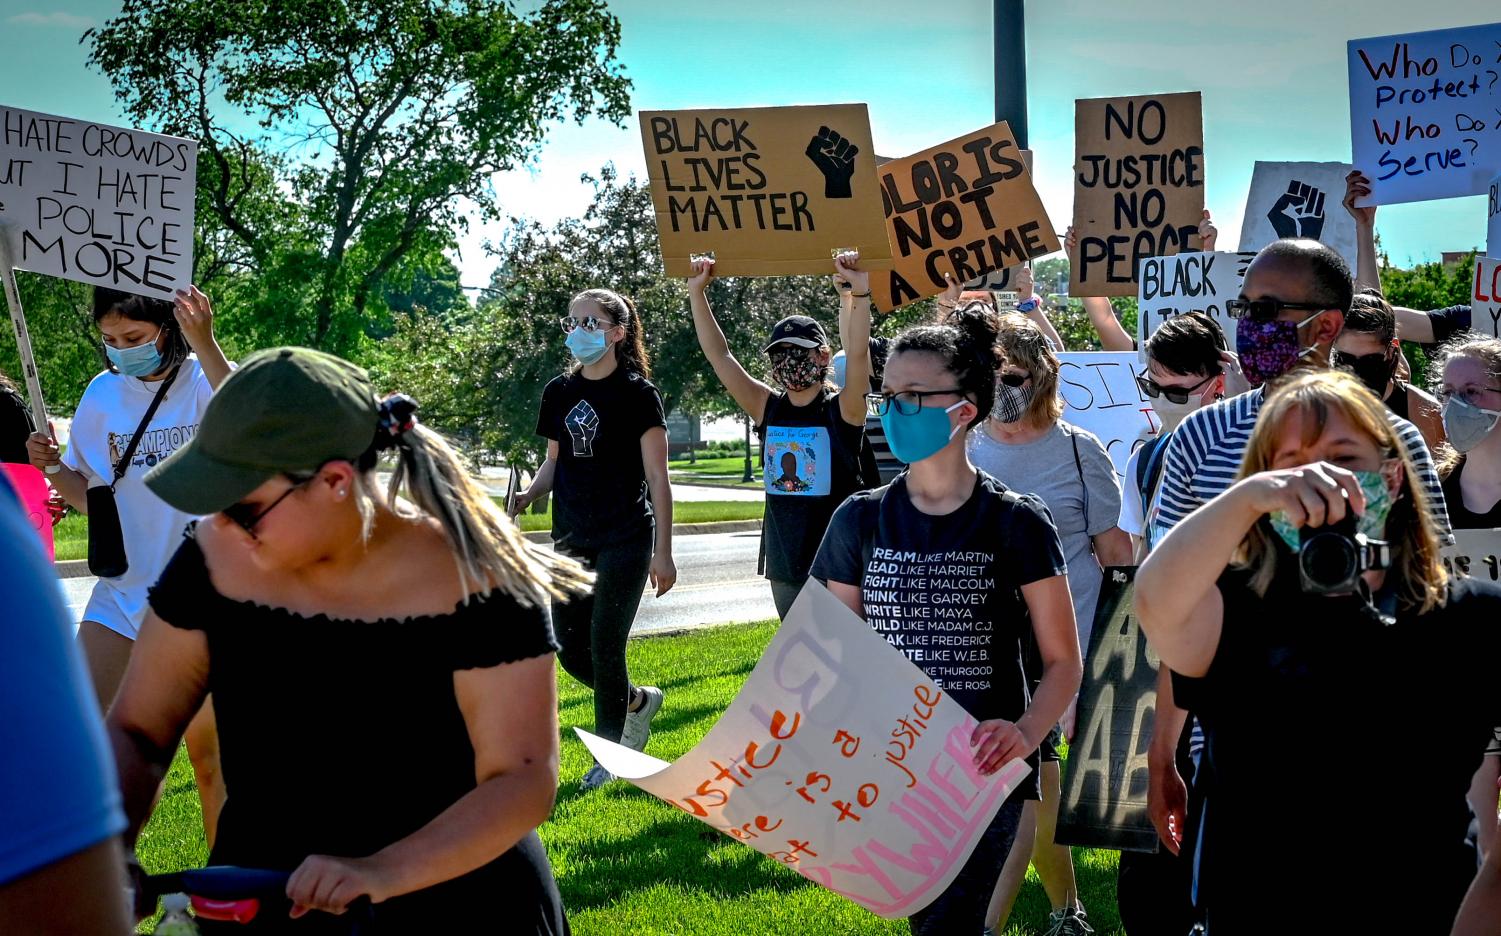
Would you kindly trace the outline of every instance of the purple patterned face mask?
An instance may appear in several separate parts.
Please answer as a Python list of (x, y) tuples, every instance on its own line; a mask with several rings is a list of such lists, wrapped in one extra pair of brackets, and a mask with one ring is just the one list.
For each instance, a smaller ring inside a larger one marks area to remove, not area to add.
[(1300, 358), (1312, 352), (1314, 348), (1303, 348), (1298, 333), (1300, 328), (1321, 314), (1323, 309), (1298, 323), (1281, 320), (1261, 320), (1248, 317), (1236, 320), (1236, 350), (1244, 375), (1251, 386), (1255, 387), (1286, 374)]

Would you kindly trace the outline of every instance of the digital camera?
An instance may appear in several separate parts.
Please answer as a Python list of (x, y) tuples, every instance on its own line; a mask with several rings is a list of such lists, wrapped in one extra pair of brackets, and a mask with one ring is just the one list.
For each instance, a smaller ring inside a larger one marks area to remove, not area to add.
[(1388, 542), (1369, 539), (1366, 535), (1357, 531), (1357, 517), (1348, 511), (1345, 517), (1336, 523), (1302, 529), (1297, 558), (1302, 590), (1308, 594), (1341, 595), (1355, 592), (1360, 575), (1366, 571), (1383, 570), (1390, 566), (1390, 550)]

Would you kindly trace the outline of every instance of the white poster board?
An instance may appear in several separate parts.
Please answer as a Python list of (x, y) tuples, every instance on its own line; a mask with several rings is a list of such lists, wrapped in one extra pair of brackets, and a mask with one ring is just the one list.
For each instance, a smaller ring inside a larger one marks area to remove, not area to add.
[(1256, 252), (1204, 252), (1143, 259), (1138, 274), (1138, 358), (1145, 361), (1145, 341), (1167, 318), (1193, 311), (1204, 312), (1217, 322), (1224, 331), (1230, 350), (1235, 351), (1235, 322), (1226, 312), (1226, 302), (1239, 296), (1246, 271)]
[(1485, 193), (1501, 166), (1501, 27), (1501, 23), (1355, 40), (1347, 43), (1353, 163), (1370, 178), (1372, 195), (1356, 204), (1376, 205), (1436, 199)]
[(197, 144), (190, 140), (0, 106), (0, 224), (8, 236), (15, 268), (165, 299), (190, 285), (192, 271)]
[(1472, 291), (1472, 327), (1474, 331), (1494, 337), (1501, 337), (1501, 259), (1475, 257), (1475, 278)]
[(1501, 529), (1461, 529), (1453, 531), (1456, 543), (1442, 549), (1442, 561), (1452, 574), (1475, 577), (1490, 582), (1501, 581)]
[(1154, 410), (1135, 382), (1135, 375), (1141, 372), (1142, 366), (1135, 352), (1065, 352), (1058, 355), (1060, 362), (1059, 389), (1065, 404), (1063, 419), (1096, 435), (1105, 446), (1118, 476), (1123, 478), (1127, 461), (1133, 451), (1160, 430)]
[(976, 721), (911, 662), (816, 581), (809, 581), (737, 697), (695, 748), (671, 764), (580, 731), (580, 737), (604, 769), (782, 863), (803, 876), (887, 918), (909, 917), (940, 895), (954, 879), (1006, 798), (1031, 769), (1016, 759), (987, 778), (974, 769), (969, 741)]
[(1306, 237), (1320, 241), (1340, 253), (1353, 268), (1357, 246), (1354, 218), (1342, 206), (1346, 175), (1352, 170), (1349, 164), (1337, 162), (1277, 162), (1257, 161), (1254, 166), (1241, 232), (1239, 251), (1257, 251), (1282, 237)]
[(1501, 175), (1498, 175), (1489, 185), (1487, 204), (1487, 256), (1494, 257), (1501, 256)]

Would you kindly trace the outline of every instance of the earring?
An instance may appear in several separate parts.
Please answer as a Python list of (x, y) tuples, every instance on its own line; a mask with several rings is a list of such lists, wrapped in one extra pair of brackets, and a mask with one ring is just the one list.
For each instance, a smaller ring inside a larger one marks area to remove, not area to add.
[(347, 489), (341, 489), (338, 492), (338, 496), (343, 499), (347, 494)]

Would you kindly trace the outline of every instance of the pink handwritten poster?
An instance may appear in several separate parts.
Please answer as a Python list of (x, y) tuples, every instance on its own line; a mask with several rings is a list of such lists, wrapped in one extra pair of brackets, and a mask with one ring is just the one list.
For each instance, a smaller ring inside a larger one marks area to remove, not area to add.
[(2, 466), (8, 479), (18, 495), (31, 523), (42, 540), (48, 561), (54, 560), (54, 546), (52, 518), (47, 506), (51, 491), (41, 471), (30, 465), (6, 463)]

